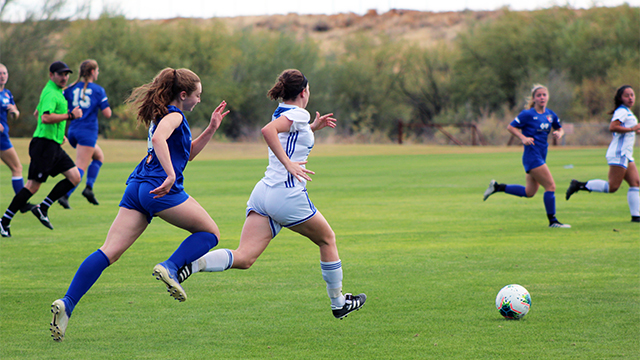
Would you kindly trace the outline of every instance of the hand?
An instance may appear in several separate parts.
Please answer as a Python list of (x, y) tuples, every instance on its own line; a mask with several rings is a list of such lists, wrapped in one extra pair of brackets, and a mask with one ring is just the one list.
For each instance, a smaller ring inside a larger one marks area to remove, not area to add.
[(215, 130), (217, 130), (222, 120), (230, 111), (228, 109), (225, 113), (224, 110), (227, 104), (226, 101), (223, 100), (214, 111), (211, 116), (210, 122), (210, 126)]
[(2, 124), (0, 124), (0, 133), (4, 132), (4, 128)]
[(524, 146), (534, 145), (534, 139), (530, 137), (523, 137), (525, 138), (521, 139), (522, 142)]
[(319, 112), (316, 111), (316, 116), (314, 121), (311, 125), (311, 128), (314, 132), (319, 130), (327, 126), (334, 128), (336, 127), (336, 119), (331, 117), (334, 113), (331, 113), (320, 116)]
[(312, 171), (302, 167), (301, 165), (303, 165), (307, 163), (307, 161), (302, 161), (300, 162), (290, 162), (288, 166), (287, 167), (287, 171), (290, 173), (294, 176), (300, 181), (302, 181), (301, 178), (306, 180), (308, 181), (312, 181), (312, 180), (308, 174), (314, 174), (316, 173)]
[(74, 119), (78, 119), (82, 117), (83, 114), (82, 109), (79, 108), (79, 106), (77, 106), (71, 111), (74, 116)]
[(560, 139), (562, 137), (563, 133), (557, 130), (555, 131), (553, 131), (552, 134), (553, 138), (558, 139)]
[(7, 112), (10, 113), (16, 113), (18, 112), (17, 107), (15, 104), (8, 104), (7, 107)]
[(154, 199), (160, 198), (169, 193), (175, 181), (175, 176), (168, 176), (162, 184), (158, 187), (151, 191), (150, 190), (150, 194), (155, 194)]

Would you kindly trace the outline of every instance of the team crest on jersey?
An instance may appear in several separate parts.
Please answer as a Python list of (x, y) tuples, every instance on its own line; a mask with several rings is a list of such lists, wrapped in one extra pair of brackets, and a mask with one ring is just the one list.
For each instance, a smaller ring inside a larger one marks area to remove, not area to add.
[(552, 115), (547, 115), (547, 117), (546, 117), (549, 123), (552, 123), (553, 120)]

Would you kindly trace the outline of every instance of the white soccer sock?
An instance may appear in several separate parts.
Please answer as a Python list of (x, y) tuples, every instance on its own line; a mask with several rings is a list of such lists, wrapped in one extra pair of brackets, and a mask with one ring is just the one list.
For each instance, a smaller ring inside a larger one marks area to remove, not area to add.
[(211, 251), (192, 263), (192, 270), (194, 273), (199, 271), (210, 272), (219, 272), (230, 269), (233, 263), (233, 255), (230, 249), (218, 249), (217, 250)]
[(631, 215), (634, 216), (640, 216), (640, 188), (638, 187), (630, 187), (627, 194), (628, 203)]
[(590, 191), (594, 191), (598, 192), (607, 193), (609, 192), (609, 184), (607, 181), (599, 179), (595, 179), (593, 180), (589, 180), (586, 184), (586, 188)]
[(332, 307), (341, 308), (345, 305), (345, 299), (342, 293), (342, 284), (343, 274), (340, 260), (337, 261), (329, 262), (321, 262), (321, 269), (323, 278), (327, 284), (327, 292), (331, 300)]

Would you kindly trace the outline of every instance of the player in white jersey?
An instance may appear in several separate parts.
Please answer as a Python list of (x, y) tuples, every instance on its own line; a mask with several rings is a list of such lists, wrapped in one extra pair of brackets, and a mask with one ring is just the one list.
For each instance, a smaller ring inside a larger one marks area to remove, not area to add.
[(566, 194), (567, 201), (575, 193), (581, 190), (593, 191), (607, 193), (613, 193), (617, 191), (624, 180), (630, 185), (627, 195), (628, 204), (633, 222), (640, 222), (640, 177), (633, 156), (633, 150), (637, 133), (640, 133), (640, 126), (636, 117), (631, 110), (635, 102), (635, 94), (631, 86), (625, 85), (618, 89), (614, 98), (614, 109), (611, 113), (612, 117), (609, 129), (612, 133), (612, 140), (606, 154), (609, 167), (609, 174), (608, 181), (595, 179), (583, 182), (572, 180)]
[(342, 319), (352, 312), (360, 309), (366, 301), (366, 295), (342, 294), (342, 267), (336, 244), (335, 234), (325, 218), (315, 207), (307, 195), (306, 182), (312, 180), (309, 176), (313, 171), (306, 169), (307, 158), (314, 144), (314, 132), (328, 126), (334, 129), (336, 120), (329, 114), (321, 116), (317, 111), (314, 122), (309, 125), (310, 115), (305, 108), (309, 102), (310, 91), (306, 77), (298, 70), (290, 69), (281, 73), (268, 95), (273, 100), (282, 100), (272, 117), (271, 122), (262, 128), (262, 133), (269, 148), (269, 164), (263, 178), (257, 183), (247, 203), (246, 218), (237, 250), (221, 249), (210, 252), (179, 270), (177, 279), (181, 282), (194, 272), (202, 271), (211, 272), (218, 272), (230, 269), (249, 269), (282, 228), (286, 227), (307, 237), (319, 246), (322, 277), (325, 280), (333, 314), (337, 318)]

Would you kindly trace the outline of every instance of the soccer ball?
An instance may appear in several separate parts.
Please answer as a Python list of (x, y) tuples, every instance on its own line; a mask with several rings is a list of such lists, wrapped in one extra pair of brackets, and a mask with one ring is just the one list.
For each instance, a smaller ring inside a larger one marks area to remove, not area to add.
[(525, 288), (517, 284), (511, 284), (502, 288), (497, 295), (496, 300), (496, 307), (502, 316), (508, 319), (520, 319), (526, 315), (530, 309), (532, 303), (530, 294)]

